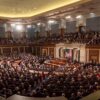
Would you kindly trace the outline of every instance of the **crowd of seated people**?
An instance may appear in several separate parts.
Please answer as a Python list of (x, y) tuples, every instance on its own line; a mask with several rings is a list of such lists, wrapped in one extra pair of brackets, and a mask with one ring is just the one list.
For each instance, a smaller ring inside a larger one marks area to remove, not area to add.
[[(19, 94), (20, 92), (23, 96), (24, 95), (28, 93), (30, 93), (29, 90), (29, 89), (33, 89), (37, 87), (36, 86), (40, 83), (38, 82), (41, 82), (43, 77), (42, 78), (41, 74), (37, 73), (31, 73), (28, 71), (34, 69), (36, 70), (40, 68), (37, 66), (43, 63), (45, 59), (50, 59), (47, 57), (39, 57), (28, 54), (20, 54), (20, 55), (6, 56), (0, 56), (0, 95), (6, 97), (8, 97), (14, 94)], [(27, 93), (26, 92), (27, 89)]]
[(90, 41), (86, 44), (88, 45), (100, 45), (100, 37), (96, 37), (94, 38)]
[(34, 56), (30, 54), (21, 54), (17, 55), (5, 56), (0, 56), (0, 95), (6, 97), (12, 96), (12, 95), (16, 94), (25, 96), (38, 97), (48, 97), (65, 96), (70, 100), (78, 100), (83, 97), (95, 91), (100, 89), (100, 67), (99, 65), (87, 64), (83, 64), (75, 62), (66, 62), (66, 63), (63, 67), (61, 66), (55, 68), (52, 66), (46, 65), (45, 66), (44, 61), (52, 59), (51, 57), (40, 57)]
[(12, 45), (17, 44), (15, 45), (23, 44), (21, 45), (25, 44), (26, 45), (33, 44), (35, 42), (33, 40), (26, 38), (28, 39), (11, 39), (13, 38), (9, 39), (5, 38), (0, 38), (0, 45)]
[(99, 32), (95, 32), (89, 31), (91, 32), (86, 32), (82, 33), (78, 32), (70, 34), (71, 33), (67, 34), (65, 34), (69, 36), (69, 41), (73, 43), (73, 42), (80, 43), (85, 43), (86, 44), (93, 39), (97, 37), (100, 37)]
[(97, 90), (100, 90), (100, 75), (98, 79), (98, 76), (97, 76), (100, 70), (98, 67), (90, 66), (86, 67), (88, 68), (80, 67), (79, 67), (75, 69), (66, 70), (67, 73), (62, 75), (57, 75), (53, 74), (52, 76), (48, 77), (43, 84), (44, 85), (41, 85), (40, 89), (35, 90), (37, 91), (37, 95), (41, 94), (42, 95), (46, 94), (50, 96), (59, 96), (63, 95), (67, 97), (70, 100), (78, 100), (83, 97), (88, 95), (93, 92)]
[(38, 39), (38, 42), (41, 43), (45, 43), (46, 40), (48, 44), (49, 43), (57, 43), (61, 42), (68, 43), (80, 43), (87, 44), (92, 40), (98, 38), (96, 37), (100, 38), (100, 32), (96, 32), (90, 31), (91, 32), (86, 32), (82, 33), (78, 32), (72, 33), (65, 33), (63, 37), (59, 35), (56, 35), (52, 34), (51, 36), (47, 37), (42, 37)]
[(50, 36), (46, 37), (41, 37), (35, 38), (37, 37), (33, 37), (30, 39), (26, 38), (20, 39), (5, 39), (7, 38), (3, 39), (5, 38), (0, 39), (0, 45), (6, 45), (11, 44), (9, 45), (14, 44), (27, 44), (25, 45), (32, 44), (36, 43), (34, 44), (39, 43), (57, 43), (61, 42), (68, 43), (77, 43), (90, 44), (94, 44), (98, 43), (99, 45), (99, 42), (98, 42), (100, 38), (100, 32), (96, 32), (90, 31), (89, 32), (79, 33), (81, 32), (69, 33), (64, 33), (63, 37), (59, 34), (55, 33), (58, 35), (51, 34)]

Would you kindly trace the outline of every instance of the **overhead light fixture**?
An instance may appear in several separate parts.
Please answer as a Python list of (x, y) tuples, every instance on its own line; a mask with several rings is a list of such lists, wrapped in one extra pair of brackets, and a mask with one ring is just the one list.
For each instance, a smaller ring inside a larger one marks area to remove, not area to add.
[(55, 24), (57, 22), (54, 20), (50, 20), (49, 19), (48, 24)]
[(80, 19), (84, 16), (81, 15), (78, 15), (77, 14), (76, 19)]
[(96, 17), (96, 14), (92, 12), (90, 13), (90, 17)]
[(17, 25), (15, 23), (11, 23), (11, 27), (15, 27)]
[(23, 26), (21, 25), (16, 25), (16, 30), (18, 31), (22, 31), (23, 30)]
[(71, 15), (64, 17), (67, 19), (73, 18), (70, 16)]
[(31, 28), (31, 25), (27, 25), (27, 28)]
[(39, 26), (42, 24), (40, 22), (36, 24)]

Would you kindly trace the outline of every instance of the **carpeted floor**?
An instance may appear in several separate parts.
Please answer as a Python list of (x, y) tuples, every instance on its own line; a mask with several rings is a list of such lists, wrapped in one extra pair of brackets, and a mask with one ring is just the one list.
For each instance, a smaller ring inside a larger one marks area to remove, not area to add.
[(98, 91), (97, 91), (81, 99), (82, 100), (100, 100), (100, 90)]

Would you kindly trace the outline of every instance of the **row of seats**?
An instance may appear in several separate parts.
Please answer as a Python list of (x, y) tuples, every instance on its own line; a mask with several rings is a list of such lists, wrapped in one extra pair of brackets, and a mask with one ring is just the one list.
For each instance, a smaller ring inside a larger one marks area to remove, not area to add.
[(99, 44), (100, 34), (100, 32), (85, 32), (83, 33), (77, 32), (73, 33), (65, 33), (63, 36), (63, 37), (60, 35), (52, 35), (48, 37), (40, 37), (36, 38), (34, 37), (31, 39), (26, 38), (28, 39), (9, 39), (1, 38), (0, 41), (0, 45), (4, 45), (7, 44), (5, 45), (12, 44), (31, 44), (35, 43), (33, 44), (40, 43), (57, 43), (61, 42), (70, 43), (77, 43), (92, 44)]

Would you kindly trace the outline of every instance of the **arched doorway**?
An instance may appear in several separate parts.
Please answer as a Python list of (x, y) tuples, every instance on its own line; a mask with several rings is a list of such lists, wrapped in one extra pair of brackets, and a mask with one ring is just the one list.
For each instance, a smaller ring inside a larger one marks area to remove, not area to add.
[(64, 51), (63, 47), (60, 47), (59, 50), (59, 58), (64, 58)]

